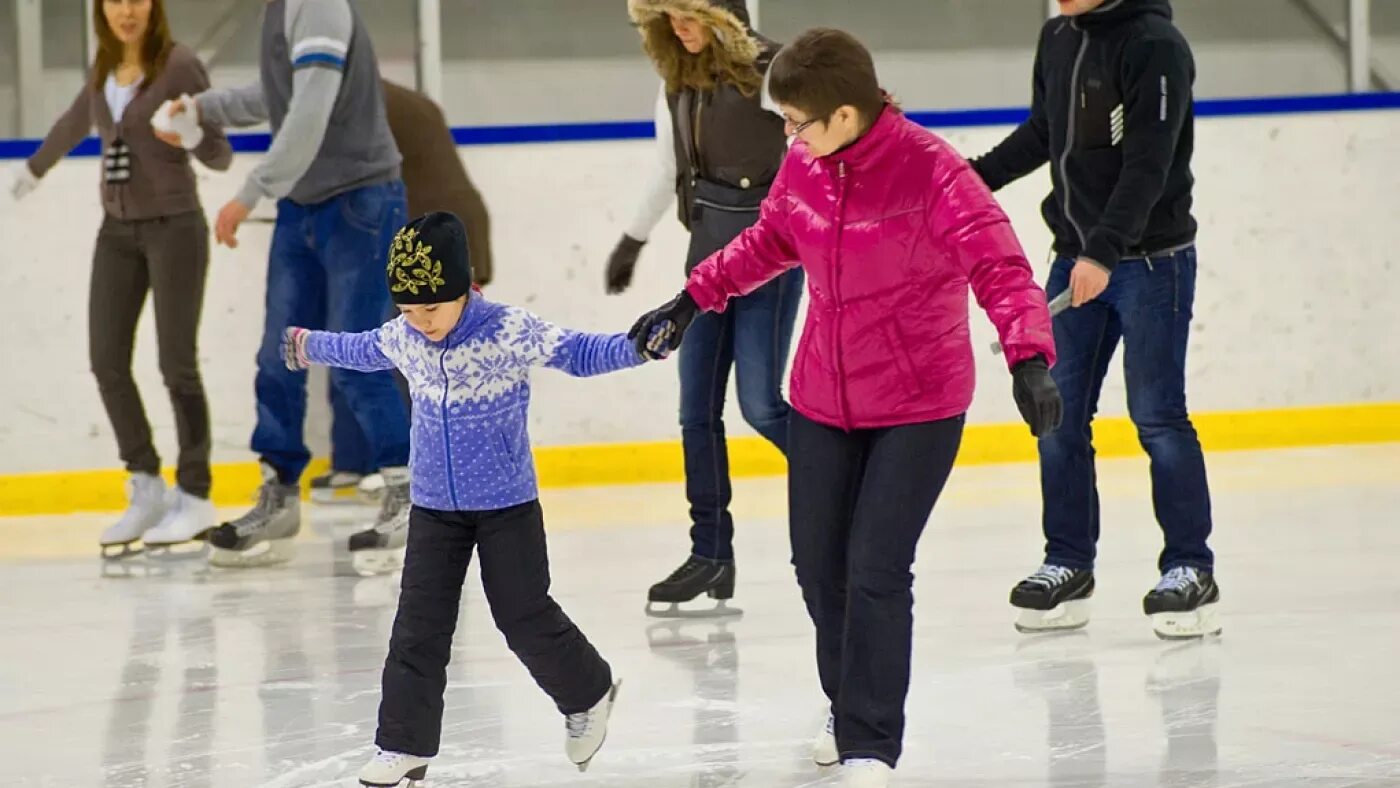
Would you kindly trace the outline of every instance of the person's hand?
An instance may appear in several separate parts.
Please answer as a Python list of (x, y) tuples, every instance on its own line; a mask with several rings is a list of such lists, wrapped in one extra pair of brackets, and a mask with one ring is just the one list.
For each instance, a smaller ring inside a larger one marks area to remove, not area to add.
[(203, 141), (204, 132), (199, 123), (197, 102), (188, 95), (183, 95), (175, 99), (168, 100), (161, 104), (151, 118), (151, 123), (155, 137), (172, 146), (192, 150)]
[(657, 360), (665, 358), (680, 346), (684, 334), (699, 311), (698, 306), (688, 292), (684, 291), (662, 306), (641, 316), (626, 335), (633, 340), (638, 354), (647, 360)]
[(620, 294), (630, 286), (641, 249), (645, 243), (624, 234), (609, 257), (606, 274), (606, 293), (611, 294)]
[(1105, 290), (1109, 282), (1110, 272), (1096, 262), (1088, 258), (1079, 257), (1071, 270), (1069, 288), (1073, 295), (1071, 306), (1078, 307), (1095, 299)]
[(11, 197), (17, 202), (26, 197), (38, 187), (38, 179), (32, 172), (26, 162), (20, 162), (11, 168), (9, 173), (11, 180), (9, 189)]
[(220, 210), (215, 223), (215, 237), (217, 242), (222, 243), (232, 249), (236, 249), (238, 245), (236, 234), (240, 225), (250, 215), (250, 209), (236, 199), (230, 201)]
[(1038, 355), (1018, 363), (1013, 369), (1013, 397), (1022, 416), (1030, 428), (1033, 436), (1040, 437), (1056, 430), (1061, 424), (1063, 406), (1060, 393), (1049, 372), (1048, 365), (1044, 357)]
[(282, 349), (285, 363), (288, 369), (294, 371), (304, 370), (310, 368), (310, 363), (305, 354), (305, 346), (306, 338), (309, 333), (307, 329), (296, 327), (288, 327), (284, 332), (282, 343)]

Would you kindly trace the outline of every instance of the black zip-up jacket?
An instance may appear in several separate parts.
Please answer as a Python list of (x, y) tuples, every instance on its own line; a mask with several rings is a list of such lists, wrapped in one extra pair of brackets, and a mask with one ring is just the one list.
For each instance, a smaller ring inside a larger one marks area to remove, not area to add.
[(1072, 18), (1054, 17), (1043, 27), (1036, 54), (1031, 117), (994, 149), (970, 163), (993, 191), (1051, 162), (1053, 189), (1041, 211), (1055, 238), (1055, 251), (1062, 256), (1089, 258), (1111, 271), (1123, 257), (1141, 257), (1194, 243), (1197, 225), (1191, 213), (1193, 178), (1190, 167), (1194, 135), (1192, 95), (1195, 68), (1190, 46), (1171, 21), (1170, 0), (1110, 0), (1093, 12)]

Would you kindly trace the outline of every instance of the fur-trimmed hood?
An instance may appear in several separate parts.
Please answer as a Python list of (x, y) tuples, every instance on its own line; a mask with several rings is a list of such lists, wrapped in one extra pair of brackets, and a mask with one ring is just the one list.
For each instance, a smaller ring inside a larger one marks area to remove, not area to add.
[(672, 87), (673, 76), (671, 64), (691, 58), (671, 31), (666, 16), (673, 13), (698, 19), (713, 31), (718, 46), (720, 59), (744, 70), (751, 68), (759, 59), (761, 48), (752, 31), (749, 14), (744, 0), (628, 0), (628, 14), (641, 33), (645, 50), (668, 81), (668, 88)]

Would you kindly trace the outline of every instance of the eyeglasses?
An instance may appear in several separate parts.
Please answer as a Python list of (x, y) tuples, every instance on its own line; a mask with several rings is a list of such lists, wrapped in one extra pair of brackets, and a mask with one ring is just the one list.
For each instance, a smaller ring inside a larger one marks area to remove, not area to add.
[(818, 121), (820, 118), (813, 118), (799, 124), (789, 118), (784, 118), (785, 124), (790, 130), (787, 134), (788, 137), (795, 137)]

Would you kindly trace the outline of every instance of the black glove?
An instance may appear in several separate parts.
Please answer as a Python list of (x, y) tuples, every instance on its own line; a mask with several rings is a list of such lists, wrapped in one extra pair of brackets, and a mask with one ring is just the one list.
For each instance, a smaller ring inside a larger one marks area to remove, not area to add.
[(638, 354), (650, 360), (657, 360), (665, 357), (680, 346), (683, 335), (699, 311), (698, 305), (685, 290), (664, 305), (640, 317), (626, 335), (633, 340)]
[(645, 243), (624, 234), (617, 244), (609, 257), (606, 273), (606, 292), (610, 294), (619, 294), (626, 290), (630, 285), (641, 250)]
[(1044, 357), (1038, 355), (1019, 363), (1013, 369), (1013, 397), (1023, 418), (1030, 427), (1033, 436), (1040, 437), (1056, 430), (1061, 423), (1063, 406), (1061, 397), (1057, 387), (1050, 375), (1048, 365)]

